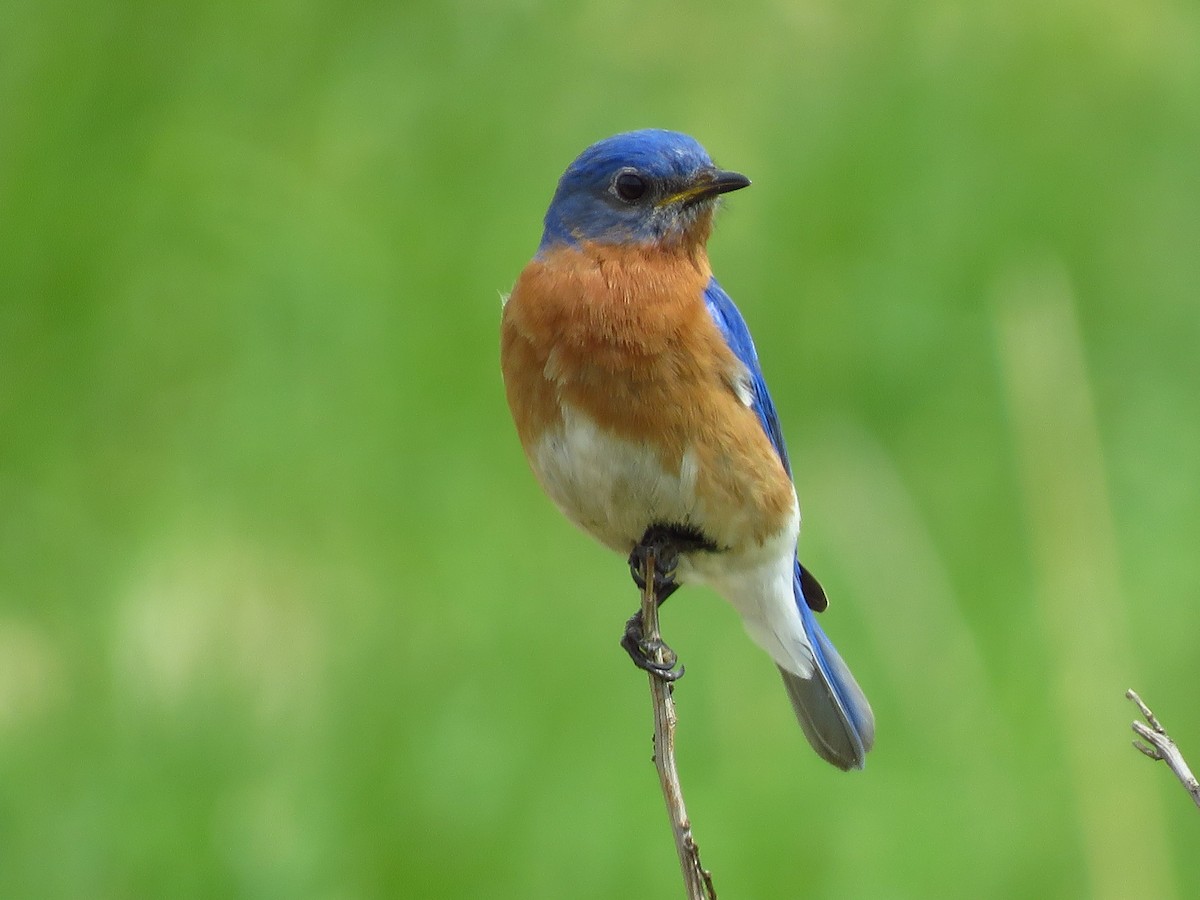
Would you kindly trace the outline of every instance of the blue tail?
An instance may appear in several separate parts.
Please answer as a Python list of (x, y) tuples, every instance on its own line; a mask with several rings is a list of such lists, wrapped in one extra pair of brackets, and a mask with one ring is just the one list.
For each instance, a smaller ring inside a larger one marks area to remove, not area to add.
[(789, 697), (807, 739), (821, 757), (843, 770), (864, 768), (866, 754), (874, 743), (874, 716), (865, 695), (832, 643), (823, 631), (807, 601), (801, 583), (801, 569), (797, 560), (794, 581), (794, 592), (805, 632), (812, 649), (816, 663), (811, 678), (802, 678), (780, 668)]

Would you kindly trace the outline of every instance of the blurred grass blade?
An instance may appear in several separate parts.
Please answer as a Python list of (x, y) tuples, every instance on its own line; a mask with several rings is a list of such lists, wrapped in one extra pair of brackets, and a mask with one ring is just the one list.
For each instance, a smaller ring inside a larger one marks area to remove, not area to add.
[(1165, 849), (1168, 845), (1159, 795), (1138, 793), (1125, 777), (1127, 747), (1113, 721), (1127, 682), (1135, 681), (1127, 635), (1131, 616), (1120, 581), (1113, 513), (1107, 494), (1102, 450), (1070, 287), (1066, 274), (1057, 264), (1014, 268), (1001, 282), (996, 293), (996, 325), (1001, 363), (1036, 576), (1035, 601), (1056, 677), (1047, 687), (1059, 730), (1051, 739), (1060, 742), (1074, 782), (1091, 897), (1118, 900), (1135, 896), (1176, 897)]

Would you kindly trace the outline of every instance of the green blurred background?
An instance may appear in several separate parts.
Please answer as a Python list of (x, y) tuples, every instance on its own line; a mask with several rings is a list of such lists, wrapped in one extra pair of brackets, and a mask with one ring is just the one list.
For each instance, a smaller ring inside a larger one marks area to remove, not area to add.
[(1137, 687), (1199, 764), (1200, 582), (1200, 7), (1182, 0), (697, 3), (114, 3), (0, 2), (0, 897), (602, 898), (682, 894), (652, 764), (647, 689), (615, 643), (637, 600), (623, 563), (569, 527), (534, 486), (507, 416), (496, 359), (500, 299), (533, 251), (555, 178), (587, 143), (645, 125), (685, 129), (756, 184), (727, 203), (711, 248), (715, 268), (753, 327), (790, 444), (807, 521), (801, 549), (834, 598), (824, 622), (874, 702), (879, 741), (864, 773), (840, 774), (808, 751), (772, 666), (715, 595), (689, 589), (666, 607), (665, 632), (689, 668), (678, 695), (681, 772), (705, 861), (726, 897), (1200, 897), (1196, 812), (1167, 770), (1130, 749), (1128, 687)]

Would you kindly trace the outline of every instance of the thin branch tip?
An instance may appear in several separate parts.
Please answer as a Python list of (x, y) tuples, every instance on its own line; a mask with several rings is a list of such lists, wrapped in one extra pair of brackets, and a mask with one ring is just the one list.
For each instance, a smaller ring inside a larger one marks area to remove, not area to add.
[(1157, 719), (1135, 690), (1129, 689), (1126, 693), (1126, 697), (1134, 702), (1143, 716), (1156, 731), (1163, 733), (1163, 728)]
[(1140, 752), (1154, 760), (1158, 760), (1162, 759), (1161, 754), (1154, 748), (1139, 741), (1136, 740), (1131, 742), (1132, 746)]

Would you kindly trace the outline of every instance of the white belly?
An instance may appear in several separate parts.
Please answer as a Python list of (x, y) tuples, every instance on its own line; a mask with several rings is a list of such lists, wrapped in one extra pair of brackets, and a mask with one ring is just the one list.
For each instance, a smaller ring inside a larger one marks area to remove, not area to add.
[(562, 429), (548, 432), (536, 448), (532, 460), (534, 471), (549, 496), (570, 520), (603, 543), (622, 553), (629, 553), (649, 525), (656, 523), (699, 526), (694, 455), (685, 452), (677, 471), (665, 469), (653, 448), (603, 433), (588, 416), (564, 406)]

